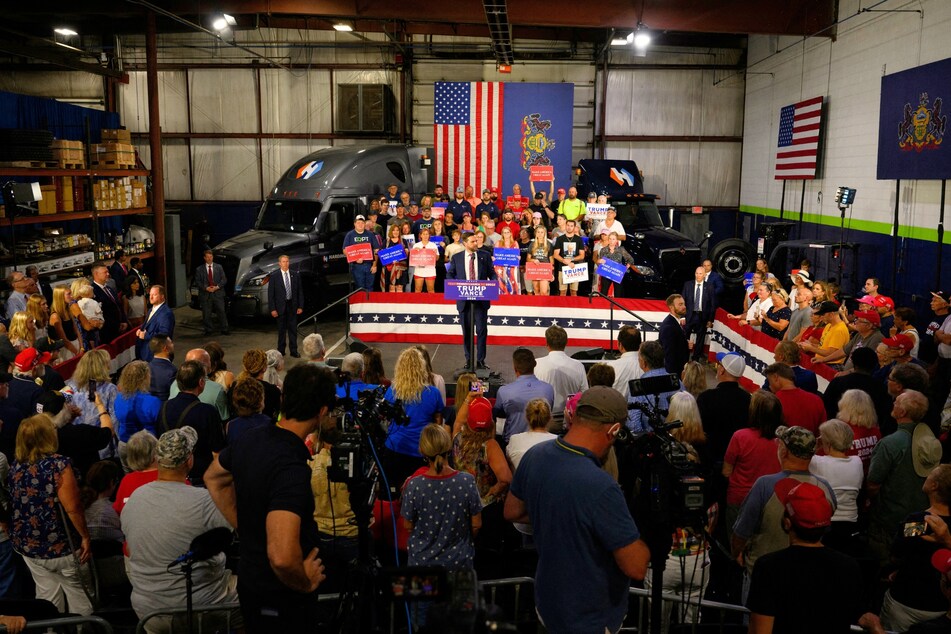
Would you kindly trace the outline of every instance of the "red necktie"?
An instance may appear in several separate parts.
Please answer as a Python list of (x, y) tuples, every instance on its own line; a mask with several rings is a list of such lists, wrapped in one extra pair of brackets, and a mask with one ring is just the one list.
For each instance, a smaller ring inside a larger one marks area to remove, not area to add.
[(469, 279), (473, 280), (477, 279), (475, 264), (475, 253), (471, 253), (469, 260)]
[(208, 286), (214, 286), (214, 281), (213, 276), (212, 267), (213, 266), (209, 265), (207, 271), (208, 269)]

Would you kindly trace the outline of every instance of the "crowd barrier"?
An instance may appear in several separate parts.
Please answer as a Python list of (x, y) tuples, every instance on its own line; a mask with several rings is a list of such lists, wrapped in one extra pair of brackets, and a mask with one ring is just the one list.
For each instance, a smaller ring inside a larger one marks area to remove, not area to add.
[[(779, 341), (749, 326), (740, 326), (737, 320), (729, 318), (723, 309), (718, 309), (709, 340), (709, 356), (711, 361), (715, 360), (715, 355), (720, 352), (737, 352), (746, 359), (746, 369), (739, 382), (749, 391), (754, 391), (760, 388), (766, 380), (764, 372), (767, 366), (775, 362), (773, 352)], [(804, 355), (803, 367), (816, 372), (819, 391), (824, 392), (837, 372), (824, 364), (810, 365)]]
[[(612, 321), (611, 305), (603, 298), (517, 295), (505, 295), (492, 302), (489, 314), (487, 345), (517, 345), (545, 346), (544, 332), (550, 325), (559, 325), (566, 330), (570, 346), (591, 346), (608, 347), (622, 325), (635, 325), (643, 332), (646, 339), (656, 339), (660, 323), (668, 314), (666, 303), (660, 300), (615, 299), (615, 301), (654, 326), (653, 331), (620, 309), (614, 308)], [(407, 293), (359, 293), (350, 298), (350, 334), (367, 343), (403, 343), (462, 344), (462, 333), (455, 301), (443, 299), (440, 294)]]
[[(95, 349), (100, 350), (106, 350), (110, 356), (110, 372), (115, 373), (122, 367), (135, 359), (135, 344), (137, 340), (137, 330), (133, 328), (127, 331), (109, 343), (103, 344)], [(75, 357), (53, 367), (66, 381), (70, 379), (81, 357)]]
[[(86, 634), (113, 634), (114, 630), (110, 623), (101, 617), (90, 615), (88, 616), (75, 616), (53, 619), (28, 621), (24, 631), (29, 632), (68, 632), (80, 631)], [(7, 627), (0, 625), (0, 634), (7, 632)]]

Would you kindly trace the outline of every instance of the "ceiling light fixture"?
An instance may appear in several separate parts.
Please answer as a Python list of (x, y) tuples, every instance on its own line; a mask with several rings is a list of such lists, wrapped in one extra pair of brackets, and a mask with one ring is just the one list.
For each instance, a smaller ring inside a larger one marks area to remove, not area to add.
[(54, 29), (54, 33), (64, 36), (69, 37), (77, 36), (79, 34), (74, 30), (67, 27), (60, 27)]
[(333, 24), (334, 31), (343, 32), (352, 32), (354, 29), (353, 25), (347, 22), (339, 22)]
[(640, 22), (639, 22), (634, 33), (631, 34), (631, 38), (633, 45), (635, 57), (646, 57), (647, 49), (651, 42), (651, 35), (647, 26)]
[(212, 28), (216, 31), (222, 32), (232, 27), (236, 26), (237, 23), (235, 18), (228, 14), (223, 13), (213, 16), (212, 23)]

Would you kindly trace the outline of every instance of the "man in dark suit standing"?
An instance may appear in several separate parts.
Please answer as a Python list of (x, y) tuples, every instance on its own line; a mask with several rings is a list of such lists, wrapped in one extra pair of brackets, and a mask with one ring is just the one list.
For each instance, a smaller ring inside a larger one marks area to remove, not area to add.
[(52, 306), (52, 288), (50, 284), (42, 280), (39, 276), (39, 269), (34, 265), (30, 265), (26, 267), (25, 272), (26, 276), (34, 280), (38, 290), (46, 299), (49, 306)]
[[(446, 279), (465, 280), (486, 280), (493, 281), (497, 279), (490, 255), (483, 251), (479, 250), (475, 234), (470, 234), (464, 241), (465, 251), (456, 254), (452, 257), (449, 270)], [(459, 300), (456, 305), (461, 319), (467, 367), (472, 368), (468, 342), (466, 338), (469, 332), (469, 304), (474, 305), (474, 324), (477, 341), (477, 352), (476, 363), (478, 368), (487, 369), (485, 363), (487, 328), (487, 313), (490, 305), (490, 301), (473, 301)]]
[(283, 354), (285, 350), (285, 340), (289, 338), (289, 345), (291, 357), (300, 358), (297, 346), (297, 317), (303, 312), (304, 298), (300, 277), (297, 273), (290, 271), (289, 257), (282, 254), (279, 258), (279, 269), (269, 275), (268, 292), (268, 300), (271, 316), (278, 320), (278, 339), (277, 350)]
[(136, 354), (138, 359), (148, 362), (152, 361), (153, 355), (149, 342), (157, 335), (164, 335), (171, 339), (174, 333), (175, 319), (173, 311), (167, 306), (165, 290), (162, 286), (156, 285), (149, 290), (149, 300), (151, 307), (143, 323), (137, 331)]
[(213, 261), (214, 257), (212, 250), (206, 250), (203, 255), (204, 264), (197, 267), (194, 274), (193, 282), (197, 288), (203, 317), (204, 336), (210, 336), (212, 332), (212, 309), (218, 314), (221, 326), (221, 335), (230, 335), (230, 329), (227, 318), (225, 302), (225, 287), (227, 280), (223, 267)]
[(128, 329), (129, 324), (117, 294), (106, 284), (110, 278), (109, 271), (105, 264), (100, 262), (92, 267), (94, 298), (101, 304), (104, 318), (104, 324), (100, 330), (100, 339), (103, 344), (109, 343)]
[(702, 265), (695, 269), (695, 281), (685, 283), (682, 295), (685, 303), (686, 313), (685, 331), (688, 338), (694, 337), (691, 347), (693, 360), (701, 360), (703, 356), (703, 348), (707, 329), (712, 326), (716, 307), (716, 299), (713, 285), (706, 280), (706, 270)]
[(667, 372), (680, 375), (689, 358), (689, 348), (686, 334), (682, 325), (682, 321), (686, 313), (685, 301), (681, 295), (673, 294), (668, 297), (666, 301), (670, 313), (661, 324), (659, 335), (659, 341), (664, 350), (665, 356), (664, 365)]
[(711, 259), (707, 258), (702, 263), (705, 273), (705, 281), (712, 285), (714, 296), (718, 303), (719, 298), (724, 289), (724, 283), (720, 274), (713, 270), (713, 264)]
[(128, 258), (122, 249), (118, 249), (115, 253), (115, 261), (109, 266), (110, 278), (114, 281), (119, 293), (125, 288), (126, 279), (129, 273), (128, 264)]

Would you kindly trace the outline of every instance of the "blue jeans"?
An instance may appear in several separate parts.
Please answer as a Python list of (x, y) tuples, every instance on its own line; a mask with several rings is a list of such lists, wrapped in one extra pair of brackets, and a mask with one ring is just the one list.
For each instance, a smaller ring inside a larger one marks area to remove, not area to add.
[(11, 540), (0, 542), (0, 598), (19, 598), (19, 585), (17, 577), (17, 565)]
[(373, 290), (373, 280), (374, 276), (371, 270), (371, 266), (366, 264), (355, 264), (351, 266), (352, 273), (354, 280), (354, 289), (362, 288), (368, 290)]

